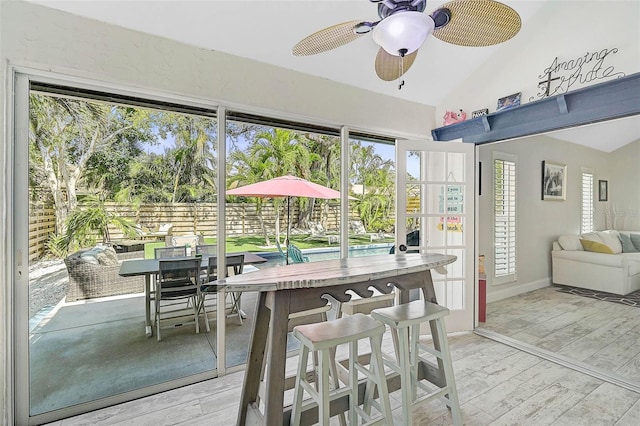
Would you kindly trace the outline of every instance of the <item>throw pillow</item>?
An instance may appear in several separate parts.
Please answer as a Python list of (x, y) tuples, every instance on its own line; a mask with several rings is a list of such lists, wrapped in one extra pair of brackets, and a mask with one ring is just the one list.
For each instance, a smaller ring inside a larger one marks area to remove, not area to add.
[(111, 247), (101, 247), (101, 249), (96, 253), (96, 257), (100, 265), (109, 266), (118, 265), (118, 261), (117, 256), (115, 250)]
[(605, 244), (589, 240), (582, 239), (580, 241), (585, 251), (601, 253), (610, 254), (614, 254), (611, 248)]
[(580, 236), (573, 234), (566, 234), (568, 235), (563, 235), (559, 237), (558, 242), (564, 251), (565, 250), (578, 251), (582, 251), (583, 248), (580, 242)]
[(81, 253), (80, 257), (83, 261), (87, 263), (96, 265), (100, 264), (98, 259), (96, 255), (97, 255), (98, 250), (94, 247), (95, 248), (88, 249)]
[(630, 236), (630, 238), (636, 250), (640, 251), (640, 234), (629, 234)]
[(612, 230), (602, 231), (598, 232), (598, 235), (604, 244), (605, 244), (611, 248), (614, 254), (622, 253), (622, 246), (618, 235), (618, 231)]
[(602, 243), (602, 241), (597, 232), (589, 232), (591, 233), (586, 233), (582, 234), (581, 238), (585, 240), (593, 241)]
[(623, 253), (627, 253), (638, 252), (639, 251), (634, 245), (631, 240), (630, 235), (623, 233), (619, 233), (619, 237), (621, 242), (622, 247), (622, 251)]

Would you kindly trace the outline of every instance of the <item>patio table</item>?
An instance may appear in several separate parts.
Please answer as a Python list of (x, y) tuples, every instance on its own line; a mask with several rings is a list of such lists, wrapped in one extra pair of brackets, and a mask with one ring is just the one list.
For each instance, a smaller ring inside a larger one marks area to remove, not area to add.
[[(159, 272), (159, 259), (134, 259), (123, 261), (120, 268), (119, 275), (124, 277), (145, 275), (145, 332), (147, 337), (152, 337), (151, 308), (151, 277)], [(265, 263), (267, 259), (249, 252), (241, 253), (227, 253), (228, 256), (233, 255), (244, 254), (244, 264), (247, 265)], [(208, 260), (211, 256), (203, 255), (201, 264), (201, 268), (205, 269), (208, 265)]]
[[(362, 297), (370, 297), (374, 294), (371, 287), (386, 295), (396, 288), (399, 303), (408, 303), (409, 292), (414, 289), (422, 290), (425, 300), (437, 303), (430, 270), (442, 267), (455, 261), (457, 257), (452, 255), (432, 254), (398, 254), (347, 258), (275, 267), (257, 271), (245, 276), (239, 275), (212, 282), (227, 291), (260, 291), (237, 420), (238, 425), (258, 423), (273, 425), (289, 424), (290, 408), (284, 406), (286, 351), (289, 314), (325, 306), (328, 301), (322, 296), (329, 295), (340, 302), (348, 302), (352, 296), (346, 292), (350, 290)], [(426, 378), (435, 383), (441, 382), (441, 369), (424, 366), (420, 372), (420, 378)], [(258, 395), (261, 384), (263, 367), (266, 392), (264, 396), (264, 414), (259, 412)], [(347, 410), (347, 401), (346, 397), (331, 402), (331, 413)], [(303, 413), (303, 423), (313, 423), (317, 417), (317, 409), (312, 408)], [(389, 375), (390, 392), (398, 389), (400, 380)], [(438, 331), (431, 329), (435, 340)]]

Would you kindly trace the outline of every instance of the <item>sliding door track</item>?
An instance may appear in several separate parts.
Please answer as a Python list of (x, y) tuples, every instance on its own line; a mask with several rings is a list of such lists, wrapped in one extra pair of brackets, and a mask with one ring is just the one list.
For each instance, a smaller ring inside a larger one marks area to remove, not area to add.
[(640, 394), (640, 384), (632, 382), (627, 379), (568, 357), (525, 343), (501, 334), (482, 328), (475, 328), (474, 333), (478, 335), (506, 345), (546, 360), (601, 380)]

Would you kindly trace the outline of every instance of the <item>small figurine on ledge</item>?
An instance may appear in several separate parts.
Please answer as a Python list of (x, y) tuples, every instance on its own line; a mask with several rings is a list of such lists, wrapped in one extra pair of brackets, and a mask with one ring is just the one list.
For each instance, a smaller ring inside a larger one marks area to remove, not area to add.
[(461, 109), (460, 108), (459, 112), (447, 111), (444, 116), (443, 119), (443, 125), (445, 126), (456, 123), (464, 121), (467, 117), (466, 112), (465, 112)]

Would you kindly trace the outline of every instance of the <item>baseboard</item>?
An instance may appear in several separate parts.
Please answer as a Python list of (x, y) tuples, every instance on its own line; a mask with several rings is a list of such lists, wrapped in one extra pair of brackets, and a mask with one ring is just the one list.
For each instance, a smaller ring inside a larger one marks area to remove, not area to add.
[(488, 289), (487, 294), (487, 303), (490, 303), (520, 294), (550, 286), (551, 282), (551, 278), (546, 278), (540, 280), (522, 284), (508, 284), (492, 288), (494, 289)]

